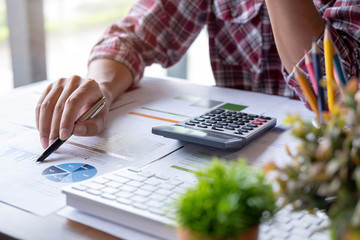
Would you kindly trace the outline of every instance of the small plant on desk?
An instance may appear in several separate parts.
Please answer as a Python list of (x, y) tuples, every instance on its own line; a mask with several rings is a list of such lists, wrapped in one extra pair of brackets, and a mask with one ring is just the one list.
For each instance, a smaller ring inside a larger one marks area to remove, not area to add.
[(293, 161), (281, 169), (271, 162), (267, 167), (268, 171), (275, 170), (275, 175), (280, 188), (280, 196), (284, 201), (284, 205), (292, 204), (295, 210), (308, 210), (312, 212), (319, 210), (325, 211), (329, 217), (330, 223), (329, 229), (332, 239), (347, 240), (360, 239), (360, 93), (358, 89), (358, 79), (351, 79), (345, 87), (341, 89), (342, 97), (332, 112), (324, 115), (324, 122), (316, 127), (312, 122), (303, 120), (300, 116), (289, 116), (287, 120), (292, 126), (292, 135), (300, 141), (295, 154), (288, 151)]
[(177, 218), (179, 226), (178, 231), (180, 239), (249, 239), (253, 240), (258, 238), (258, 227), (261, 220), (271, 217), (275, 210), (275, 197), (271, 186), (267, 181), (262, 171), (248, 166), (244, 159), (227, 165), (224, 161), (214, 160), (209, 167), (197, 173), (198, 184), (192, 188), (188, 189), (186, 193), (176, 202), (176, 208)]

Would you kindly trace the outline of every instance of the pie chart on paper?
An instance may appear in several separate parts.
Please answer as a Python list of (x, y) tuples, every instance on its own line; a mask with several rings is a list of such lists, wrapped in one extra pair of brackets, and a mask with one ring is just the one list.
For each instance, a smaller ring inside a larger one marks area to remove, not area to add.
[(49, 180), (56, 182), (62, 182), (67, 183), (74, 182), (78, 182), (89, 179), (95, 176), (97, 172), (96, 168), (90, 165), (81, 163), (65, 163), (67, 164), (54, 165), (47, 168), (42, 172), (42, 175), (46, 177)]

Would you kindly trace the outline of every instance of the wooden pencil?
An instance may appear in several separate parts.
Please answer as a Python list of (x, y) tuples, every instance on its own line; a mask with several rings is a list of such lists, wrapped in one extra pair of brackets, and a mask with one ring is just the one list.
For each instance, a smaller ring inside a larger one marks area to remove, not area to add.
[(304, 52), (305, 56), (305, 65), (311, 80), (314, 91), (317, 96), (318, 94), (318, 90), (315, 76), (314, 71), (313, 61), (311, 56), (306, 51)]
[(303, 73), (300, 72), (299, 68), (295, 66), (294, 68), (294, 72), (295, 78), (299, 84), (301, 89), (303, 92), (313, 112), (316, 114), (318, 122), (320, 120), (319, 117), (319, 112), (318, 110), (317, 101), (314, 94)]
[(332, 41), (329, 29), (326, 25), (324, 35), (324, 49), (325, 65), (326, 77), (327, 87), (328, 101), (328, 105), (330, 112), (333, 110), (335, 103), (335, 91), (334, 89), (335, 83), (333, 71), (333, 57), (334, 53)]
[(334, 68), (335, 68), (339, 83), (337, 83), (341, 86), (345, 86), (347, 81), (346, 79), (346, 75), (339, 55), (338, 51), (334, 46), (334, 53), (333, 58)]
[(317, 44), (315, 38), (312, 44), (312, 48), (311, 53), (312, 51), (312, 57), (314, 68), (314, 73), (316, 81), (318, 92), (317, 98), (318, 104), (319, 118), (319, 122), (321, 123), (323, 119), (322, 118), (322, 112), (326, 111), (326, 104), (324, 90), (320, 83), (322, 79), (322, 74), (320, 62), (320, 50)]

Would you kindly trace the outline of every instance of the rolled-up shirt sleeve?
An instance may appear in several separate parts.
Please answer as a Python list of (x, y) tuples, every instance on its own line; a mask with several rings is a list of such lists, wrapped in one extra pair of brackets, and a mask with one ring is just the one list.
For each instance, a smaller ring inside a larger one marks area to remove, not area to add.
[[(324, 6), (324, 9), (319, 9), (319, 11), (322, 15), (330, 31), (334, 47), (339, 51), (346, 75), (348, 79), (352, 77), (359, 77), (359, 60), (360, 38), (360, 2), (356, 1), (334, 1), (333, 6)], [(294, 72), (288, 74), (283, 68), (283, 73), (286, 81), (290, 87), (294, 90), (299, 97), (305, 104), (309, 108), (307, 101), (294, 77)], [(325, 73), (324, 49), (323, 42), (323, 35), (318, 39), (317, 43), (321, 52), (322, 57), (320, 63), (322, 67), (322, 73)], [(302, 69), (310, 84), (311, 84), (310, 78), (307, 72), (304, 58), (302, 58), (297, 65), (298, 67)], [(308, 53), (312, 53), (310, 49)], [(325, 74), (323, 79), (326, 79)]]
[(207, 5), (204, 1), (194, 1), (188, 0), (184, 1), (170, 0), (159, 1), (155, 0), (139, 0), (122, 20), (110, 26), (105, 32), (101, 38), (94, 47), (91, 52), (88, 63), (94, 60), (103, 58), (115, 60), (125, 65), (131, 72), (134, 78), (134, 83), (136, 83), (142, 78), (145, 67), (155, 63), (159, 63), (164, 67), (168, 67), (179, 61), (206, 23)]

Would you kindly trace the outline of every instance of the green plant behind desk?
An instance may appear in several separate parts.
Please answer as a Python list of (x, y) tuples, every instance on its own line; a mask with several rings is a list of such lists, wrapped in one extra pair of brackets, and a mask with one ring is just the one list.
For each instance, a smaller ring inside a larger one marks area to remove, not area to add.
[(275, 209), (275, 198), (271, 186), (267, 181), (262, 171), (252, 167), (248, 167), (246, 162), (242, 160), (228, 164), (218, 160), (214, 160), (212, 164), (207, 168), (197, 173), (198, 184), (195, 187), (191, 188), (176, 202), (178, 222), (181, 228), (186, 229), (192, 233), (195, 237), (201, 237), (206, 239), (225, 238), (234, 238), (258, 226), (262, 218), (272, 216)]

